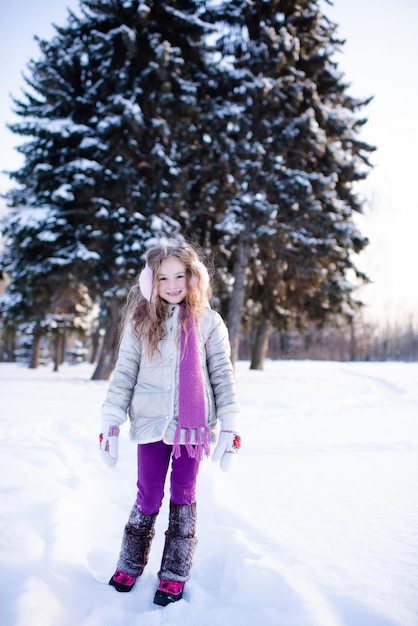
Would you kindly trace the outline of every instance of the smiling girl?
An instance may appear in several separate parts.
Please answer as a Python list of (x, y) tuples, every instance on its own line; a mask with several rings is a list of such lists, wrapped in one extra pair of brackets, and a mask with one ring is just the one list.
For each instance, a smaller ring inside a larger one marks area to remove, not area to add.
[(138, 284), (131, 289), (124, 312), (121, 340), (117, 364), (102, 410), (102, 429), (100, 444), (103, 460), (112, 467), (117, 462), (119, 427), (130, 417), (130, 438), (137, 443), (137, 496), (124, 530), (117, 568), (109, 583), (119, 591), (130, 591), (147, 564), (156, 519), (164, 497), (165, 481), (171, 462), (169, 519), (162, 559), (158, 575), (160, 582), (153, 600), (163, 607), (182, 598), (185, 583), (188, 579), (196, 546), (196, 484), (200, 462), (210, 451), (210, 443), (218, 440), (212, 459), (220, 462), (221, 468), (226, 471), (240, 446), (239, 427), (239, 411), (227, 329), (220, 315), (208, 306), (211, 293), (208, 271), (190, 244), (175, 241), (149, 250), (145, 266), (140, 275)]

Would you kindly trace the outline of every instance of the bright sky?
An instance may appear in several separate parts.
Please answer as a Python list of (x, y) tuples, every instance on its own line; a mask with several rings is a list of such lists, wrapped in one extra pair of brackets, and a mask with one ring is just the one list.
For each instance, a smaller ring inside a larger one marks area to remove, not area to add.
[[(359, 222), (361, 231), (370, 238), (371, 244), (358, 260), (357, 265), (366, 271), (373, 282), (362, 294), (370, 318), (388, 321), (413, 317), (418, 325), (418, 283), (415, 276), (418, 265), (418, 247), (416, 241), (418, 230), (418, 198), (415, 192), (416, 147), (418, 143), (418, 121), (415, 108), (418, 97), (418, 81), (416, 69), (418, 54), (418, 41), (416, 34), (418, 23), (418, 3), (404, 0), (334, 0), (334, 7), (322, 0), (325, 14), (338, 25), (339, 36), (346, 40), (343, 51), (336, 59), (350, 85), (349, 95), (360, 98), (374, 96), (374, 101), (363, 111), (369, 122), (364, 127), (363, 140), (378, 147), (372, 158), (375, 168), (365, 183), (360, 186), (360, 192), (367, 200), (365, 215)], [(28, 59), (39, 57), (34, 35), (49, 39), (54, 33), (51, 23), (66, 24), (67, 7), (77, 10), (79, 0), (15, 0), (0, 5), (0, 159), (0, 171), (18, 168), (23, 162), (14, 147), (21, 142), (4, 125), (14, 121), (10, 94), (19, 97), (24, 84), (22, 78)], [(0, 193), (11, 187), (8, 177), (0, 173)]]

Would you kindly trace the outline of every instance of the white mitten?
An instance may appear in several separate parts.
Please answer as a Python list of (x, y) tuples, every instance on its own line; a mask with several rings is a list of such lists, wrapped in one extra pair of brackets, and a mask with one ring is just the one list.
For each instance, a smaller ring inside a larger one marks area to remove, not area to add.
[(101, 433), (99, 436), (99, 443), (101, 456), (104, 462), (107, 466), (112, 467), (116, 465), (118, 457), (118, 446), (119, 426), (115, 425), (109, 425), (104, 428), (105, 432), (107, 429), (107, 434)]
[(220, 462), (220, 466), (223, 471), (228, 471), (231, 467), (232, 460), (238, 452), (241, 446), (241, 439), (239, 434), (235, 431), (221, 430), (218, 442), (212, 456), (212, 462)]

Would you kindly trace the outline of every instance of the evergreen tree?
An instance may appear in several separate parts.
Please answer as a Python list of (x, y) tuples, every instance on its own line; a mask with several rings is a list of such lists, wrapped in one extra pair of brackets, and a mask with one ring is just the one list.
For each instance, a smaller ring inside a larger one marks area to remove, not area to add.
[[(11, 130), (31, 139), (20, 148), (25, 158), (24, 166), (13, 176), (21, 186), (9, 194), (9, 202), (14, 207), (4, 228), (9, 246), (2, 265), (12, 275), (13, 289), (24, 298), (35, 290), (48, 293), (35, 313), (41, 318), (47, 314), (55, 284), (77, 280), (87, 285), (92, 296), (99, 298), (107, 313), (105, 346), (94, 377), (108, 377), (114, 365), (117, 325), (120, 305), (132, 278), (137, 272), (145, 244), (157, 235), (170, 235), (179, 231), (178, 216), (183, 177), (180, 160), (184, 160), (178, 144), (192, 145), (194, 128), (190, 123), (190, 110), (196, 111), (196, 81), (202, 84), (203, 47), (198, 45), (209, 28), (198, 17), (199, 2), (147, 2), (112, 0), (86, 0), (80, 4), (81, 16), (70, 13), (68, 24), (58, 29), (53, 41), (40, 41), (41, 59), (29, 65), (28, 90), (16, 105), (16, 112), (25, 120), (14, 125)], [(29, 267), (29, 274), (17, 273), (17, 266)], [(27, 215), (31, 221), (30, 237), (27, 233)]]
[(228, 310), (233, 359), (237, 358), (242, 314), (268, 332), (269, 326), (283, 327), (290, 319), (302, 326), (306, 319), (324, 323), (329, 316), (350, 315), (355, 305), (347, 274), (360, 275), (353, 263), (353, 253), (360, 252), (367, 243), (355, 227), (354, 216), (362, 208), (353, 186), (368, 174), (370, 146), (358, 140), (363, 121), (357, 114), (368, 102), (352, 99), (332, 57), (341, 44), (335, 37), (335, 26), (319, 11), (319, 0), (190, 1), (82, 0), (80, 16), (70, 13), (68, 21), (50, 42), (40, 41), (41, 59), (29, 65), (28, 89), (15, 107), (23, 120), (12, 129), (29, 140), (22, 147), (25, 165), (13, 175), (20, 186), (9, 193), (11, 209), (5, 228), (8, 244), (1, 267), (11, 274), (13, 286), (4, 300), (5, 315), (26, 302), (25, 317), (40, 324), (51, 310), (56, 289), (79, 282), (87, 286), (92, 297), (100, 300), (107, 333), (95, 377), (107, 377), (114, 365), (117, 323), (120, 306), (132, 277), (136, 274), (145, 247), (155, 236), (183, 232), (214, 252), (222, 313)]
[(369, 153), (374, 149), (359, 139), (359, 132), (365, 121), (357, 116), (369, 100), (356, 100), (348, 95), (347, 86), (332, 57), (342, 44), (335, 36), (336, 27), (321, 13), (318, 0), (255, 0), (251, 4), (237, 0), (220, 6), (227, 27), (219, 44), (233, 51), (229, 74), (231, 79), (222, 98), (228, 103), (227, 124), (215, 134), (220, 153), (227, 155), (224, 161), (233, 195), (228, 199), (221, 228), (224, 234), (224, 247), (235, 262), (235, 285), (230, 310), (229, 327), (235, 358), (237, 358), (243, 300), (259, 303), (255, 320), (265, 328), (271, 323), (280, 329), (290, 319), (324, 322), (327, 318), (351, 314), (356, 306), (348, 279), (350, 272), (364, 279), (353, 263), (353, 256), (368, 244), (355, 225), (355, 213), (361, 211), (361, 203), (355, 192), (355, 183), (365, 178), (370, 167)]

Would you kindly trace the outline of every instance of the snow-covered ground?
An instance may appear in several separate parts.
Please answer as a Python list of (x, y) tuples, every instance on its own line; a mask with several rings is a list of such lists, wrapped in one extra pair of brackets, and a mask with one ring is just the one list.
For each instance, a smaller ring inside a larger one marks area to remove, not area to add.
[(208, 459), (201, 466), (198, 493), (198, 548), (184, 601), (163, 609), (152, 604), (167, 518), (168, 502), (161, 509), (149, 565), (131, 594), (120, 594), (106, 584), (114, 568), (123, 528), (135, 496), (135, 446), (129, 441), (127, 425), (121, 433), (119, 464), (113, 470), (103, 466), (97, 451), (100, 409), (108, 383), (90, 381), (91, 365), (64, 366), (58, 374), (45, 367), (35, 371), (13, 364), (0, 364), (1, 431), (0, 446), (0, 577), (1, 583), (0, 624), (6, 626), (236, 626), (416, 626), (418, 622), (418, 364), (392, 363), (266, 362), (264, 372), (249, 371), (247, 362), (237, 363), (237, 377), (242, 408), (243, 449), (232, 472), (225, 474)]

